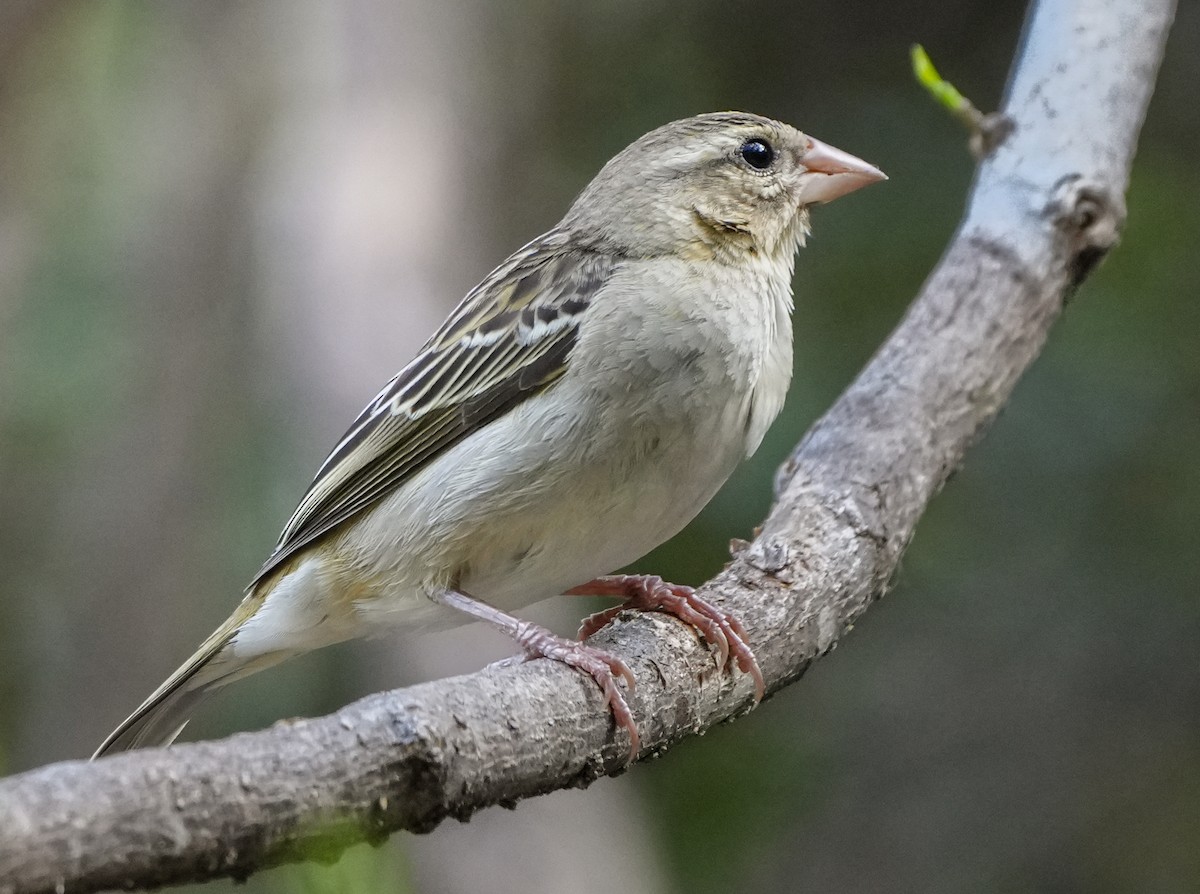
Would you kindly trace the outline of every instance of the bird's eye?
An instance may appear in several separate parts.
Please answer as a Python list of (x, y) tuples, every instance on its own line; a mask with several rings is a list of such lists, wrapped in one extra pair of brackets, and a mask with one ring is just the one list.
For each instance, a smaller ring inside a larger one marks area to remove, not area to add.
[(753, 168), (760, 170), (764, 170), (769, 167), (775, 158), (775, 152), (769, 144), (760, 139), (752, 139), (743, 143), (740, 149), (740, 157)]

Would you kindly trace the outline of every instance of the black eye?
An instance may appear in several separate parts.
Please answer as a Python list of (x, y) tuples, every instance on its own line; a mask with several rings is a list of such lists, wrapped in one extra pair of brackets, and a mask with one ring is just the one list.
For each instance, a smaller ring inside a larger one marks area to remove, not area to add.
[(764, 170), (770, 166), (775, 157), (774, 151), (770, 145), (761, 139), (754, 139), (744, 142), (740, 149), (740, 154), (743, 160), (752, 167), (759, 170)]

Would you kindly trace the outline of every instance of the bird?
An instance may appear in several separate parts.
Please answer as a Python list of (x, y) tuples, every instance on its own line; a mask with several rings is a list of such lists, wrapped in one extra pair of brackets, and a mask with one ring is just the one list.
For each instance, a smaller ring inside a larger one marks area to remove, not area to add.
[[(474, 618), (510, 634), (525, 655), (562, 661), (596, 682), (634, 760), (641, 744), (627, 696), (636, 680), (624, 661), (584, 641), (623, 609), (662, 611), (682, 619), (709, 643), (720, 669), (751, 676), (759, 700), (764, 680), (739, 620), (684, 587), (651, 575), (611, 575), (679, 532), (705, 506), (742, 460), (754, 453), (782, 407), (792, 374), (792, 282), (795, 258), (809, 233), (810, 208), (887, 178), (877, 167), (776, 120), (744, 112), (717, 112), (676, 120), (649, 132), (615, 155), (580, 193), (559, 223), (512, 254), (470, 291), (415, 356), (371, 399), (327, 457), (233, 614), (106, 739), (92, 757), (174, 742), (203, 698), (236, 680), (315, 648), (398, 629), (434, 629)], [(556, 594), (617, 596), (624, 601), (583, 621), (578, 640), (560, 637), (511, 613)]]

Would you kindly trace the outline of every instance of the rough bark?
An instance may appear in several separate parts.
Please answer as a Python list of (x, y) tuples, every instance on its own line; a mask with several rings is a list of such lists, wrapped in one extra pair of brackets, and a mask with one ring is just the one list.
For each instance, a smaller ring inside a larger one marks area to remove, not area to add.
[[(778, 477), (778, 499), (758, 536), (703, 593), (742, 617), (771, 692), (789, 683), (836, 643), (886, 587), (924, 509), (1007, 399), (1019, 376), (1033, 362), (1064, 302), (1115, 243), (1123, 223), (1128, 173), (1173, 11), (1172, 0), (1043, 0), (1030, 17), (1003, 108), (1016, 127), (982, 164), (963, 224), (917, 300), (870, 364), (796, 449)], [(494, 665), (480, 672), (365, 698), (328, 717), (278, 725), (267, 731), (88, 763), (59, 763), (0, 782), (0, 892), (75, 891), (149, 886), (253, 871), (290, 860), (332, 857), (356, 839), (380, 840), (399, 828), (427, 832), (442, 820), (567, 786), (582, 786), (623, 766), (629, 744), (614, 732), (595, 685), (562, 665), (537, 661)], [(625, 617), (596, 639), (630, 663), (640, 683), (631, 699), (647, 757), (751, 708), (751, 686), (746, 676), (712, 673), (712, 656), (686, 627), (660, 615)]]

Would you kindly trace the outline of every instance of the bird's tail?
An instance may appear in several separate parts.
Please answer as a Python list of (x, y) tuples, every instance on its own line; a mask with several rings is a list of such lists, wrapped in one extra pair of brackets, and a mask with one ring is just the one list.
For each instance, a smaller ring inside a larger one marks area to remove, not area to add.
[(240, 627), (258, 608), (262, 599), (252, 595), (247, 597), (235, 612), (202, 644), (200, 648), (111, 733), (95, 753), (93, 759), (115, 753), (139, 748), (169, 745), (180, 734), (201, 702), (210, 694), (227, 684), (285, 659), (293, 653), (283, 651), (243, 658), (235, 657), (227, 647)]

